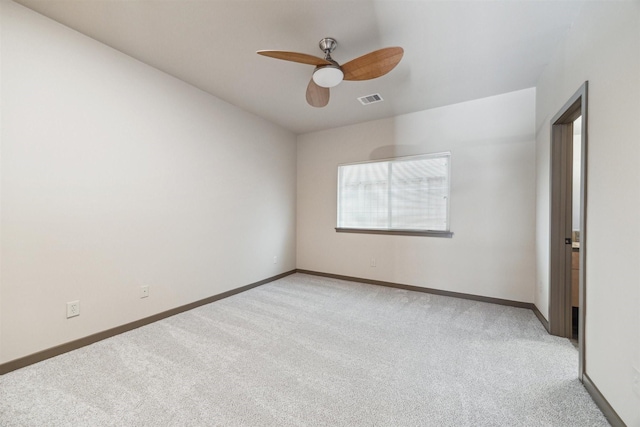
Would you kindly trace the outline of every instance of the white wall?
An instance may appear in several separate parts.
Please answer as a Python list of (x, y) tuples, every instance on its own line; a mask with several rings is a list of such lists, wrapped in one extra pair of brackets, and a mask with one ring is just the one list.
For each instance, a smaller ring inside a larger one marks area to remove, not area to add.
[(584, 231), (586, 258), (586, 372), (628, 426), (640, 426), (640, 397), (632, 392), (634, 374), (633, 365), (640, 367), (640, 166), (640, 128), (637, 121), (640, 116), (640, 1), (628, 2), (588, 2), (538, 82), (536, 112), (538, 221), (537, 226), (537, 283), (536, 304), (546, 316), (548, 306), (549, 182), (550, 120), (585, 80), (589, 80), (588, 119), (587, 225)]
[[(529, 89), (503, 95), (346, 127), (298, 136), (298, 175), (297, 268), (527, 302), (534, 302), (534, 227), (535, 223), (534, 124), (535, 89)], [(442, 151), (452, 151), (451, 230), (455, 233), (452, 239), (447, 238), (336, 233), (336, 204), (337, 164)], [(370, 258), (376, 258), (377, 268), (370, 267)]]
[[(1, 348), (0, 363), (254, 282), (295, 268), (295, 135), (209, 95), (12, 2), (2, 1), (1, 229)], [(66, 320), (66, 302), (78, 299), (81, 303), (81, 317)], [(150, 285), (150, 298), (139, 299), (139, 286)]]

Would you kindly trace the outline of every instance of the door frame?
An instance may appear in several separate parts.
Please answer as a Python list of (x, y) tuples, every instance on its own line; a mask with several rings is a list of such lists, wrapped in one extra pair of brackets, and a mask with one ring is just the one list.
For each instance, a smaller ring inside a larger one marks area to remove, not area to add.
[(580, 220), (579, 285), (579, 329), (578, 336), (579, 358), (579, 377), (582, 382), (585, 369), (585, 334), (586, 290), (587, 212), (587, 164), (588, 154), (587, 150), (588, 132), (588, 80), (582, 85), (551, 120), (550, 187), (550, 253), (549, 276), (550, 291), (549, 298), (549, 332), (553, 335), (571, 338), (572, 334), (571, 277), (571, 264), (572, 248), (567, 242), (571, 243), (573, 159), (573, 121), (582, 115), (581, 151)]

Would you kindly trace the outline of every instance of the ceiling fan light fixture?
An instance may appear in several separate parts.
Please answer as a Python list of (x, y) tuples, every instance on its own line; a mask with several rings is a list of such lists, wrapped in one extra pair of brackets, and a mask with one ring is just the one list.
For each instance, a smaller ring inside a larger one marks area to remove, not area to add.
[(327, 65), (325, 66), (317, 67), (312, 76), (313, 80), (317, 85), (322, 87), (329, 88), (337, 86), (344, 78), (344, 74), (341, 69), (337, 66), (333, 65)]

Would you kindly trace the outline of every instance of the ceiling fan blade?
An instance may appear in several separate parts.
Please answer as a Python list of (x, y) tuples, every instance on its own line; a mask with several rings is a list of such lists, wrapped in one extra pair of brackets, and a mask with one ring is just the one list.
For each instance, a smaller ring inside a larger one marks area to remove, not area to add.
[(330, 92), (329, 88), (322, 87), (317, 85), (312, 78), (309, 83), (306, 93), (306, 99), (309, 105), (319, 108), (324, 107), (328, 104), (330, 96)]
[(343, 64), (341, 68), (344, 74), (344, 80), (356, 81), (373, 79), (384, 75), (391, 71), (401, 61), (404, 51), (402, 47), (390, 47), (374, 51)]
[(272, 50), (262, 50), (255, 52), (261, 55), (284, 60), (317, 66), (322, 65), (331, 65), (330, 62), (322, 58), (302, 53), (282, 51)]

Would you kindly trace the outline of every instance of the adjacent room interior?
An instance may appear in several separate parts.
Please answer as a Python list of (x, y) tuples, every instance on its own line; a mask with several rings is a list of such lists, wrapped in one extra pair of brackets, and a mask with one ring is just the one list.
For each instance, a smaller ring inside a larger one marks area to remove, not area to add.
[[(193, 407), (192, 421), (202, 423), (211, 414), (197, 402), (197, 394), (229, 398), (216, 422), (260, 425), (354, 425), (365, 420), (386, 425), (489, 425), (493, 422), (560, 423), (536, 412), (536, 398), (545, 395), (538, 408), (564, 408), (553, 396), (573, 395), (583, 423), (640, 426), (640, 106), (640, 1), (477, 2), (336, 1), (331, 3), (286, 1), (159, 2), (0, 0), (0, 375), (0, 399), (12, 389), (11, 403), (0, 410), (0, 425), (37, 425), (48, 412), (35, 413), (28, 397), (59, 398), (54, 389), (20, 388), (19, 372), (55, 378), (61, 365), (79, 367), (86, 358), (106, 362), (99, 370), (116, 378), (110, 391), (121, 424), (135, 424), (139, 408), (177, 423), (180, 407)], [(566, 288), (571, 335), (551, 336), (552, 215), (552, 120), (581, 88), (589, 87), (582, 99), (589, 113), (573, 122), (571, 214)], [(226, 372), (218, 384), (187, 391), (171, 405), (136, 403), (127, 393), (141, 386), (122, 372), (175, 373), (196, 382), (212, 370)], [(266, 48), (323, 56), (317, 41), (330, 36), (338, 40), (327, 64), (344, 69), (344, 80), (329, 90), (311, 80), (314, 66), (275, 60), (255, 53)], [(395, 63), (374, 79), (360, 82), (347, 61), (392, 45)], [(99, 398), (84, 389), (58, 399), (98, 425), (113, 423)], [(243, 413), (241, 403), (263, 380), (299, 392), (300, 402), (268, 390), (251, 398), (256, 412)], [(527, 371), (524, 356), (554, 359), (555, 385)], [(385, 205), (367, 205), (367, 219), (358, 226), (360, 199), (377, 191)], [(484, 369), (471, 356), (484, 350), (502, 370)], [(427, 193), (433, 222), (423, 223), (411, 213), (421, 210)], [(458, 377), (469, 383), (468, 396), (452, 385)], [(224, 327), (209, 335), (201, 329), (216, 322)], [(199, 361), (192, 369), (182, 363), (188, 353)], [(395, 347), (381, 352), (377, 346), (384, 337)], [(514, 415), (501, 411), (501, 405), (522, 409)], [(415, 402), (435, 402), (431, 413)], [(124, 349), (147, 351), (124, 358)], [(517, 399), (509, 390), (529, 390)], [(446, 358), (437, 374), (426, 374)], [(344, 419), (318, 408), (334, 408)], [(507, 348), (517, 357), (500, 359)], [(482, 397), (483, 384), (494, 392)]]

